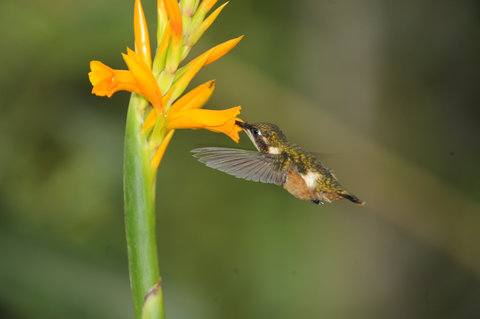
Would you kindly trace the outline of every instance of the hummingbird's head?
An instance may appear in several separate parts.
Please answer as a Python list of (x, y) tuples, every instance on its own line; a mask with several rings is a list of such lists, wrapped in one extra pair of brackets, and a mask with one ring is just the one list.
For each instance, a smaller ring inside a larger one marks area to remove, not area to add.
[(285, 143), (288, 141), (285, 136), (278, 126), (272, 123), (262, 122), (250, 124), (245, 122), (236, 121), (236, 125), (242, 128), (246, 133), (259, 152), (273, 154), (279, 154), (283, 152)]

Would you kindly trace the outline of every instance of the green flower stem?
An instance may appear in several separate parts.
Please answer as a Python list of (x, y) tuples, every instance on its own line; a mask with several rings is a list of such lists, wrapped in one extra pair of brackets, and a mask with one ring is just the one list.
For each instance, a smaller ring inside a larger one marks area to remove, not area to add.
[[(160, 280), (157, 255), (157, 250), (155, 230), (155, 174), (150, 165), (150, 159), (146, 137), (142, 130), (143, 113), (147, 103), (145, 99), (134, 93), (131, 97), (127, 117), (125, 141), (124, 166), (124, 191), (125, 213), (125, 223), (131, 286), (134, 304), (135, 315), (137, 319), (141, 318), (143, 303), (148, 291)], [(159, 296), (157, 306), (161, 314), (160, 318), (165, 318), (161, 289), (159, 285)]]
[(164, 318), (165, 316), (163, 311), (163, 307), (159, 307), (159, 305), (163, 305), (162, 297), (161, 285), (161, 281), (155, 285), (155, 286), (151, 288), (146, 297), (144, 302), (142, 314), (142, 319), (155, 319)]

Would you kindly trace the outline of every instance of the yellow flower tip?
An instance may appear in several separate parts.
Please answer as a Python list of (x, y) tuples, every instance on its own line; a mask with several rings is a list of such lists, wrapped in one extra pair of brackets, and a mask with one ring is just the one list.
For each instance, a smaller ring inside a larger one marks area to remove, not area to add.
[(225, 3), (219, 7), (213, 12), (199, 25), (188, 39), (187, 44), (191, 47), (195, 44), (211, 25), (216, 19), (225, 6), (229, 3), (227, 2)]
[(210, 14), (208, 18), (204, 20), (205, 21), (201, 24), (205, 24), (204, 23), (208, 26), (206, 27), (207, 29), (209, 25), (210, 26), (220, 13), (223, 9), (228, 3), (228, 1), (227, 1), (219, 7), (213, 12)]
[(182, 39), (183, 31), (183, 27), (182, 18), (179, 6), (177, 0), (163, 0), (166, 11), (170, 20), (170, 24), (172, 31), (172, 39), (175, 45), (180, 45)]
[(219, 12), (222, 11), (225, 6), (229, 4), (228, 3), (231, 1), (227, 1), (224, 3), (214, 11), (214, 13), (218, 10)]
[(174, 131), (173, 129), (168, 131), (160, 145), (157, 149), (155, 153), (150, 162), (151, 166), (153, 167), (154, 171), (156, 171), (162, 159), (166, 149), (172, 137), (175, 130)]
[(223, 56), (236, 46), (240, 40), (245, 36), (243, 35), (236, 38), (227, 41), (219, 45), (218, 45), (211, 49), (211, 53), (209, 57), (205, 63), (204, 66), (209, 64), (217, 60)]
[(139, 93), (139, 91), (133, 78), (129, 72), (125, 70), (115, 70), (98, 61), (91, 61), (90, 64), (91, 72), (88, 73), (89, 79), (93, 87), (92, 90), (92, 94), (99, 96), (104, 96), (111, 97), (116, 91), (122, 90)]
[(134, 11), (134, 24), (135, 46), (135, 51), (141, 56), (143, 60), (150, 69), (151, 67), (151, 56), (149, 36), (148, 29), (143, 9), (140, 0), (135, 0)]
[(168, 15), (165, 8), (164, 1), (165, 0), (157, 0), (157, 11), (159, 18), (163, 21), (168, 19)]
[(207, 81), (207, 86), (208, 88), (213, 90), (215, 87), (215, 85), (216, 79), (214, 79), (210, 80), (208, 83)]
[(198, 10), (199, 10), (205, 14), (209, 11), (210, 11), (212, 7), (216, 4), (217, 0), (203, 0), (201, 4), (200, 5)]
[(136, 85), (138, 88), (138, 92), (144, 96), (155, 107), (157, 111), (163, 114), (163, 98), (160, 89), (156, 80), (150, 68), (144, 62), (140, 55), (131, 50), (132, 49), (127, 48), (127, 54), (121, 53), (129, 69), (131, 75), (135, 81)]

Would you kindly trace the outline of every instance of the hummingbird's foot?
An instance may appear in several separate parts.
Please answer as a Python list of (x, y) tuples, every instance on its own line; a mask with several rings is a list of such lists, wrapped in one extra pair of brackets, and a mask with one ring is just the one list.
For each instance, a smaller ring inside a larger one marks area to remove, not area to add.
[(324, 202), (318, 199), (311, 199), (310, 201), (315, 204), (319, 205), (323, 205), (324, 203)]

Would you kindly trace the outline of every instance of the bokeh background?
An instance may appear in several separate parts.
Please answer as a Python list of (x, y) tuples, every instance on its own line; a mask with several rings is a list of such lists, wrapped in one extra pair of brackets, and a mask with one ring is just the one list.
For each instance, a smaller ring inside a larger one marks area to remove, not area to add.
[[(345, 201), (318, 207), (295, 199), (278, 187), (242, 181), (203, 166), (188, 151), (199, 146), (236, 146), (227, 137), (205, 131), (177, 131), (158, 172), (157, 203), (159, 255), (168, 318), (480, 318), (480, 5), (478, 1), (354, 0), (235, 0), (230, 2), (191, 56), (215, 44), (242, 34), (247, 35), (231, 53), (200, 72), (194, 84), (217, 78), (217, 89), (207, 106), (223, 108), (241, 104), (245, 121), (270, 121), (279, 125), (290, 139), (312, 151), (326, 154), (322, 159), (334, 170), (344, 185), (368, 204), (362, 208)], [(1, 0), (0, 5), (0, 98), (0, 318), (132, 318), (123, 221), (122, 184), (123, 135), (128, 93), (118, 93), (110, 99), (93, 97), (87, 76), (90, 60), (97, 59), (117, 68), (125, 68), (120, 53), (133, 44), (133, 1), (87, 1)], [(155, 26), (155, 1), (143, 1), (151, 29)], [(238, 147), (253, 148), (244, 134)]]

